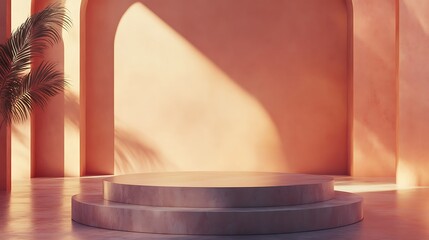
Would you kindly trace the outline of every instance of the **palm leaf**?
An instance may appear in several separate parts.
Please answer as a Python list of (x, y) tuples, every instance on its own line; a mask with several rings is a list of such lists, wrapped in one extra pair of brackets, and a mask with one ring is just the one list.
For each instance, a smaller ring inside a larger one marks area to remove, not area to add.
[(1, 101), (0, 108), (0, 112), (2, 119), (0, 126), (4, 123), (8, 123), (9, 124), (11, 122), (13, 113), (12, 114), (13, 104), (15, 99), (18, 94), (20, 88), (22, 84), (22, 82), (18, 79), (12, 79), (10, 80), (5, 82), (5, 83), (1, 92), (0, 90), (0, 97)]
[(4, 48), (7, 49), (0, 57), (5, 58), (0, 61), (6, 63), (4, 67), (5, 72), (0, 72), (0, 76), (7, 77), (9, 72), (13, 77), (22, 73), (29, 69), (32, 57), (41, 56), (46, 48), (58, 42), (61, 38), (60, 28), (68, 29), (71, 25), (71, 20), (66, 13), (66, 9), (57, 3), (50, 5), (43, 10), (28, 18), (17, 30), (13, 32), (11, 36), (5, 44)]
[[(0, 112), (3, 122), (9, 123), (13, 120), (21, 121), (27, 118), (32, 109), (32, 104), (45, 105), (48, 98), (56, 94), (64, 88), (64, 79), (60, 73), (54, 70), (54, 64), (44, 63), (30, 74), (29, 71), (33, 59), (37, 57), (42, 57), (44, 50), (61, 40), (61, 29), (68, 29), (71, 25), (71, 20), (67, 15), (67, 10), (58, 3), (50, 5), (46, 8), (30, 17), (19, 27), (11, 35), (4, 45), (0, 45)], [(30, 94), (26, 99), (25, 94)]]
[(48, 62), (42, 62), (36, 70), (32, 71), (24, 76), (20, 85), (14, 93), (14, 97), (8, 105), (10, 108), (9, 110), (11, 114), (10, 118), (14, 121), (23, 121), (28, 118), (35, 105), (39, 106), (43, 108), (48, 102), (49, 98), (54, 96), (63, 90), (66, 83), (61, 72), (56, 70), (56, 65)]

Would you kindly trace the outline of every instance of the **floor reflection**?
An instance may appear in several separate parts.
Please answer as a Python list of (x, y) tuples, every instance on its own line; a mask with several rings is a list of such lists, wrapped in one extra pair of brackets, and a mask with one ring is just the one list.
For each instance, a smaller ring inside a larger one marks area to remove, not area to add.
[(333, 229), (309, 232), (278, 235), (244, 236), (235, 237), (229, 236), (181, 236), (148, 234), (113, 231), (88, 227), (74, 222), (70, 219), (71, 209), (71, 196), (81, 192), (102, 193), (101, 184), (103, 177), (91, 177), (87, 178), (68, 178), (48, 179), (44, 178), (13, 182), (13, 191), (9, 193), (0, 192), (0, 239), (89, 239), (93, 240), (102, 239), (200, 239), (204, 240), (215, 239), (257, 240), (298, 239), (350, 239), (354, 240), (381, 239), (429, 239), (429, 192), (429, 188), (398, 188), (392, 179), (336, 177), (336, 189), (344, 191), (358, 192), (364, 199), (364, 221), (349, 226)]

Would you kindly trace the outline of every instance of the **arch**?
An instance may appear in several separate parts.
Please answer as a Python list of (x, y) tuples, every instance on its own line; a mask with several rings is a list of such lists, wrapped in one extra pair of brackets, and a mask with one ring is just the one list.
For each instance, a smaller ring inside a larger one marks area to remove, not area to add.
[[(113, 97), (114, 93), (114, 51), (113, 47), (116, 30), (119, 22), (123, 15), (131, 5), (138, 2), (146, 3), (151, 1), (132, 0), (119, 2), (115, 1), (104, 1), (101, 5), (94, 1), (83, 1), (82, 7), (81, 62), (82, 121), (81, 130), (81, 175), (104, 174), (112, 174), (114, 169), (114, 111), (113, 107), (114, 101)], [(340, 149), (346, 153), (337, 159), (338, 164), (332, 164), (335, 169), (330, 173), (345, 174), (348, 172), (347, 167), (347, 149), (350, 144), (346, 144)], [(351, 47), (349, 42), (345, 59), (347, 63), (346, 70), (341, 74), (345, 73), (347, 79), (350, 78), (350, 73), (349, 68), (352, 64), (350, 62)], [(347, 126), (344, 126), (345, 136), (342, 142), (346, 142), (351, 136), (347, 137)], [(326, 170), (307, 170), (314, 173), (330, 172)], [(289, 170), (294, 171), (305, 171), (305, 168), (297, 167)], [(350, 14), (350, 6), (351, 0), (347, 0), (345, 4), (349, 7), (348, 14)], [(350, 32), (350, 19), (349, 17), (347, 31)], [(244, 87), (247, 91), (249, 86)], [(319, 165), (326, 165), (326, 162)], [(351, 40), (349, 36), (347, 41)]]
[(113, 174), (114, 170), (114, 111), (113, 107), (114, 71), (114, 64), (113, 60), (114, 50), (114, 41), (116, 29), (122, 16), (130, 6), (139, 0), (127, 0), (123, 1), (105, 0), (102, 5), (97, 1), (83, 0), (81, 10), (81, 119), (81, 175)]

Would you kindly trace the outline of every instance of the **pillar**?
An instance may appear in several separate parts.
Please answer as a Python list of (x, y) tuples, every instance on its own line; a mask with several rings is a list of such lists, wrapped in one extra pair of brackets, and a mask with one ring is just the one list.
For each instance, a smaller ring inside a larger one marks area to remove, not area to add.
[[(0, 126), (0, 191), (11, 191), (11, 158), (10, 149), (11, 145), (10, 136), (10, 126), (4, 124)], [(11, 5), (10, 0), (0, 0), (0, 43), (4, 43), (10, 35), (11, 27)]]
[[(31, 172), (32, 177), (60, 177), (64, 176), (64, 94), (61, 93), (50, 99), (47, 105), (43, 109), (36, 107), (33, 112), (31, 122), (31, 165), (32, 163)], [(64, 69), (64, 47), (62, 41), (54, 46), (46, 50), (43, 59), (53, 62), (57, 64), (58, 70), (63, 71)], [(42, 10), (48, 5), (59, 1), (51, 0), (32, 0), (32, 14), (36, 13)], [(32, 67), (34, 68), (42, 59), (37, 59)]]

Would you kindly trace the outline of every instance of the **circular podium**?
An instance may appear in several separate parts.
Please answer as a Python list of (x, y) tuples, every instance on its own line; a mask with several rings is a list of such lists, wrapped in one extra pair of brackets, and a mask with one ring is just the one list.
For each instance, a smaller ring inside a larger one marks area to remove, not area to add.
[(86, 194), (72, 196), (72, 219), (79, 223), (95, 227), (117, 230), (151, 233), (169, 234), (220, 235), (273, 234), (317, 230), (338, 227), (351, 224), (362, 220), (362, 197), (349, 193), (334, 191), (332, 177), (314, 175), (260, 172), (166, 172), (164, 173), (147, 173), (116, 176), (103, 179), (103, 195)]

